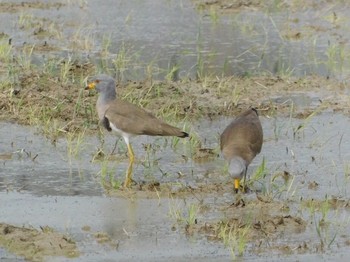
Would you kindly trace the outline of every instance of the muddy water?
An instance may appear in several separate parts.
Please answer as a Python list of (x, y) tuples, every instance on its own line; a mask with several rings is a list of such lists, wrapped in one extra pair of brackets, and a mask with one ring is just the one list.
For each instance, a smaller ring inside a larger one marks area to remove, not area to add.
[[(31, 225), (37, 227), (44, 224), (50, 224), (60, 231), (69, 233), (80, 245), (80, 249), (83, 254), (78, 260), (85, 261), (94, 261), (104, 259), (112, 261), (125, 259), (137, 261), (143, 260), (151, 262), (154, 258), (159, 259), (185, 257), (191, 258), (209, 257), (213, 254), (219, 257), (227, 254), (225, 249), (215, 244), (204, 244), (200, 241), (192, 242), (179, 232), (171, 230), (172, 225), (171, 221), (167, 216), (169, 206), (168, 199), (158, 201), (143, 199), (133, 201), (126, 199), (103, 197), (88, 197), (84, 196), (76, 197), (55, 197), (49, 196), (40, 198), (25, 194), (10, 193), (2, 196), (5, 201), (1, 205), (2, 210), (6, 211), (6, 217), (1, 220), (11, 223)], [(105, 232), (113, 239), (103, 244), (98, 244), (95, 236), (96, 232)], [(89, 231), (83, 231), (84, 226), (92, 227)]]
[[(185, 258), (197, 260), (219, 258), (225, 260), (231, 260), (230, 252), (219, 242), (207, 241), (204, 235), (198, 234), (191, 236), (186, 235), (183, 227), (169, 214), (169, 210), (175, 206), (185, 214), (190, 203), (197, 203), (198, 199), (193, 195), (171, 199), (166, 197), (151, 199), (136, 195), (123, 194), (118, 197), (106, 196), (100, 182), (99, 173), (102, 167), (102, 162), (91, 162), (92, 157), (100, 143), (96, 136), (85, 137), (80, 153), (70, 160), (67, 156), (67, 141), (61, 139), (54, 145), (30, 128), (2, 122), (0, 130), (0, 171), (1, 183), (0, 222), (37, 227), (47, 225), (63, 233), (69, 233), (77, 243), (82, 255), (75, 260), (84, 261), (92, 261), (103, 258), (107, 261), (115, 259), (155, 261), (160, 261), (171, 258), (174, 262)], [(282, 244), (291, 244), (306, 241), (311, 246), (319, 241), (309, 209), (302, 206), (302, 201), (312, 199), (324, 200), (327, 195), (347, 200), (349, 196), (349, 138), (350, 119), (344, 115), (325, 112), (305, 120), (290, 118), (261, 118), (265, 134), (263, 150), (250, 167), (248, 172), (251, 176), (264, 157), (268, 171), (267, 179), (255, 186), (256, 191), (263, 191), (273, 186), (270, 178), (285, 171), (289, 173), (293, 181), (287, 191), (281, 193), (275, 200), (289, 203), (291, 212), (296, 213), (308, 222), (305, 233), (280, 237), (276, 242)], [(182, 155), (192, 156), (185, 141), (180, 142), (175, 150), (166, 145), (165, 140), (141, 137), (132, 140), (138, 161), (134, 174), (135, 181), (153, 181), (178, 183), (196, 188), (196, 184), (209, 184), (230, 180), (222, 171), (223, 160), (218, 158), (202, 164), (190, 160), (184, 162)], [(348, 252), (344, 243), (350, 237), (344, 232), (349, 232), (349, 210), (345, 208), (330, 209), (327, 217), (333, 222), (326, 233), (330, 236), (336, 235), (335, 243), (331, 245), (326, 254), (319, 254), (314, 247), (297, 257), (310, 260), (328, 256), (342, 259)], [(210, 207), (208, 212), (197, 214), (199, 223), (223, 218), (223, 207), (229, 206), (236, 197), (229, 191), (203, 194), (200, 200)], [(203, 147), (217, 148), (217, 136), (231, 119), (222, 119), (217, 121), (204, 121), (194, 126), (203, 140)], [(115, 179), (123, 179), (128, 160), (124, 156), (117, 161), (110, 161), (109, 165), (115, 174)], [(267, 259), (267, 253), (257, 255), (248, 246), (245, 259)], [(104, 150), (109, 153), (116, 139), (108, 135), (105, 139)], [(110, 236), (103, 244), (98, 243), (97, 231)], [(158, 150), (153, 154), (148, 154), (143, 145), (150, 143)], [(278, 261), (282, 253), (274, 251), (271, 259)], [(0, 251), (1, 257), (10, 258), (10, 254)], [(121, 146), (119, 150), (123, 156), (125, 147)], [(296, 254), (291, 257), (283, 255), (286, 259), (295, 259)], [(150, 165), (151, 159), (157, 159), (156, 164)], [(283, 182), (277, 178), (275, 182), (281, 186)], [(248, 198), (255, 199), (255, 194), (248, 194)], [(303, 123), (304, 127), (294, 134)]]
[(0, 134), (1, 140), (0, 145), (1, 151), (0, 155), (1, 167), (1, 190), (14, 190), (19, 191), (23, 190), (40, 195), (79, 195), (82, 191), (84, 195), (92, 195), (101, 194), (101, 190), (93, 180), (94, 168), (90, 163), (91, 157), (86, 153), (81, 155), (82, 163), (75, 162), (68, 166), (69, 156), (66, 141), (60, 141), (55, 145), (43, 137), (36, 134), (35, 128), (24, 127), (14, 124), (2, 123), (0, 130)]
[[(314, 74), (347, 78), (349, 66), (343, 54), (347, 52), (349, 19), (346, 19), (347, 6), (332, 4), (317, 5), (317, 10), (309, 6), (294, 12), (290, 9), (260, 10), (243, 9), (238, 12), (224, 13), (197, 12), (190, 1), (114, 1), (110, 0), (102, 1), (90, 0), (77, 3), (73, 1), (63, 1), (63, 6), (48, 8), (18, 8), (13, 12), (0, 11), (0, 17), (3, 22), (0, 29), (11, 38), (14, 45), (19, 48), (25, 43), (30, 45), (45, 46), (45, 56), (40, 52), (34, 51), (34, 60), (40, 60), (59, 55), (76, 57), (84, 59), (93, 59), (98, 63), (110, 63), (118, 54), (125, 55), (126, 68), (121, 68), (124, 79), (144, 78), (146, 67), (151, 65), (154, 77), (163, 78), (172, 67), (179, 67), (177, 77), (194, 77), (197, 72), (230, 75), (241, 75), (265, 72), (300, 76)], [(20, 16), (29, 17), (29, 26), (19, 24)], [(107, 61), (101, 60), (101, 51), (107, 48), (110, 53), (105, 57)], [(37, 34), (38, 30), (43, 30), (43, 34)], [(53, 51), (46, 51), (49, 46)]]

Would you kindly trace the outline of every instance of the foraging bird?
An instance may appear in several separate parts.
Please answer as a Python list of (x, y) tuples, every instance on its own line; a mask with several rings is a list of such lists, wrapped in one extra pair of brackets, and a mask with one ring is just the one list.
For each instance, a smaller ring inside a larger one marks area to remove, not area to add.
[(229, 166), (228, 170), (230, 174), (234, 179), (234, 186), (235, 192), (238, 192), (240, 181), (244, 176), (244, 182), (246, 178), (247, 169), (250, 163), (261, 150), (263, 141), (263, 131), (256, 108), (251, 108), (237, 116), (237, 118), (230, 123), (223, 132), (220, 137), (220, 142), (221, 150), (225, 159), (229, 162)]
[(187, 133), (160, 120), (150, 113), (129, 102), (117, 98), (115, 88), (116, 84), (115, 79), (107, 75), (101, 74), (92, 78), (91, 81), (85, 89), (96, 89), (99, 94), (96, 105), (98, 116), (103, 126), (109, 131), (114, 131), (123, 137), (128, 149), (129, 164), (124, 184), (125, 188), (130, 186), (132, 178), (132, 171), (134, 160), (134, 154), (130, 142), (130, 138), (137, 135), (160, 136), (176, 136), (181, 138), (188, 137)]

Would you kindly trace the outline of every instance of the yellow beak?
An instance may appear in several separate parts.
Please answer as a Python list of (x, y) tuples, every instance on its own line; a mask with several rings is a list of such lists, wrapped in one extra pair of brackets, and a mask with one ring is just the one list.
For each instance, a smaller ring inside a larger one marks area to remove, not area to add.
[(85, 90), (90, 90), (95, 88), (96, 84), (95, 82), (92, 82), (88, 84), (85, 88)]

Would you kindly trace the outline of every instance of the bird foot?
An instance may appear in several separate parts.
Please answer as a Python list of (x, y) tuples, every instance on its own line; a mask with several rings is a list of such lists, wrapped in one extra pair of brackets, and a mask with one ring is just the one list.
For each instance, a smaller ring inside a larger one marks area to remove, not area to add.
[(244, 200), (242, 198), (238, 198), (240, 199), (237, 199), (237, 201), (232, 203), (230, 206), (233, 207), (231, 206), (236, 207), (245, 207), (245, 205), (246, 205)]
[(234, 191), (237, 195), (238, 191), (242, 192), (243, 193), (250, 193), (251, 191), (251, 190), (248, 186), (240, 185), (239, 188), (235, 188)]
[(130, 179), (126, 179), (124, 182), (124, 183), (123, 187), (126, 188), (131, 188), (129, 187), (137, 185), (137, 182), (131, 178)]

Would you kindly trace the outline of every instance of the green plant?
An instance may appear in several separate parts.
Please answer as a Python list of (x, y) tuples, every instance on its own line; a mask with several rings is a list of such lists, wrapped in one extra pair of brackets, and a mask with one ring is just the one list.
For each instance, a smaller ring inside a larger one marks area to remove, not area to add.
[(102, 56), (107, 57), (109, 55), (109, 51), (111, 44), (111, 34), (106, 35), (105, 33), (102, 38), (102, 43), (101, 52)]
[(67, 56), (69, 57), (61, 62), (60, 71), (60, 79), (63, 84), (67, 84), (69, 80), (69, 74), (72, 68), (73, 63), (72, 58), (71, 56)]
[(196, 70), (196, 77), (199, 81), (200, 80), (204, 77), (204, 65), (203, 50), (203, 46), (201, 34), (201, 30), (199, 27), (197, 35), (197, 41), (196, 39), (197, 44), (196, 45), (197, 61), (195, 66)]
[(310, 123), (314, 116), (318, 114), (323, 108), (324, 107), (318, 107), (318, 108), (306, 117), (301, 124), (300, 123), (297, 127), (293, 128), (293, 138), (295, 139), (297, 134), (298, 134), (304, 130), (308, 125)]
[(154, 174), (156, 169), (159, 169), (158, 161), (160, 160), (157, 158), (156, 157), (156, 152), (161, 148), (157, 145), (153, 144), (148, 144), (144, 145), (144, 146), (146, 153), (145, 158), (142, 162), (142, 164), (144, 167), (143, 171), (145, 177), (150, 177), (148, 178), (154, 179)]
[(241, 225), (237, 222), (236, 221), (232, 222), (226, 222), (222, 221), (219, 226), (218, 235), (218, 236), (222, 241), (225, 246), (229, 248), (231, 255), (233, 260), (235, 260), (237, 255), (242, 256), (243, 255), (246, 248), (246, 246), (248, 242), (248, 236), (250, 232), (250, 225), (246, 224), (245, 225)]
[(168, 215), (177, 222), (180, 223), (184, 221), (185, 221), (185, 219), (182, 210), (182, 205), (179, 199), (177, 199), (171, 198), (169, 202), (169, 210)]
[(232, 91), (232, 95), (231, 99), (232, 103), (233, 106), (237, 106), (241, 98), (241, 91), (239, 87), (237, 86), (235, 86)]
[(133, 15), (132, 13), (134, 12), (130, 11), (126, 17), (124, 21), (126, 25), (131, 25), (133, 20), (132, 14)]
[[(295, 176), (288, 173), (288, 172), (285, 172), (281, 173), (277, 173), (276, 175), (272, 176), (270, 183), (270, 190), (266, 192), (270, 193), (271, 199), (272, 199), (284, 197), (284, 199), (287, 199), (294, 196), (296, 194), (297, 188), (294, 184)], [(282, 178), (283, 183), (282, 184), (276, 179), (278, 178)]]
[(248, 182), (248, 187), (258, 187), (257, 191), (261, 191), (262, 194), (270, 200), (283, 198), (284, 199), (288, 199), (296, 195), (297, 188), (294, 184), (295, 177), (287, 172), (288, 171), (280, 172), (270, 176), (270, 172), (267, 168), (265, 158), (263, 158), (261, 163), (254, 173), (251, 178)]
[(311, 218), (314, 222), (316, 232), (320, 242), (320, 246), (321, 250), (328, 248), (333, 244), (337, 236), (337, 232), (331, 233), (333, 228), (334, 221), (330, 221), (328, 218), (330, 210), (329, 200), (326, 195), (325, 200), (319, 201), (314, 201), (312, 200), (307, 202)]
[(333, 44), (329, 45), (326, 51), (327, 59), (326, 63), (327, 67), (331, 73), (340, 72), (342, 72), (345, 60), (346, 60), (346, 51), (344, 45), (340, 44)]
[[(174, 150), (175, 149), (178, 147), (179, 143), (180, 142), (184, 143), (182, 144), (188, 143), (187, 140), (188, 139), (184, 139), (177, 137), (172, 137), (171, 140), (171, 146)], [(191, 131), (187, 131), (190, 129), (187, 127), (188, 123), (184, 123), (183, 128), (182, 126), (182, 130), (183, 130), (191, 134), (191, 138), (192, 136), (192, 135)], [(198, 140), (197, 141), (198, 144), (199, 137), (195, 135), (194, 138), (194, 140)], [(195, 144), (197, 143), (194, 141), (191, 142)]]
[(344, 166), (344, 176), (347, 182), (350, 178), (350, 163), (345, 163)]
[[(42, 68), (43, 74), (46, 75), (50, 76), (51, 75), (56, 75), (58, 69), (57, 68), (58, 61), (55, 59), (48, 59), (44, 61), (41, 68)], [(60, 61), (61, 63), (61, 60)]]
[(292, 117), (294, 110), (294, 105), (293, 101), (290, 101), (290, 106), (289, 119), (288, 123), (285, 121), (280, 121), (278, 117), (277, 118), (277, 113), (275, 109), (274, 110), (273, 102), (271, 102), (272, 111), (271, 114), (273, 117), (274, 122), (273, 127), (274, 135), (276, 142), (281, 137), (282, 133), (283, 130), (286, 129), (286, 125), (291, 126)]
[(67, 144), (67, 153), (69, 164), (70, 170), (70, 174), (72, 174), (72, 171), (73, 159), (75, 159), (79, 158), (81, 152), (84, 148), (84, 142), (85, 134), (85, 130), (82, 132), (77, 133), (73, 132), (69, 132), (66, 134)]
[(268, 173), (266, 166), (265, 158), (263, 157), (262, 161), (258, 168), (255, 171), (253, 175), (249, 181), (249, 183), (245, 182), (248, 186), (250, 186), (254, 184), (256, 182), (261, 183), (259, 184), (264, 184), (264, 181)]
[(320, 207), (321, 217), (321, 221), (326, 222), (328, 214), (329, 214), (330, 208), (329, 200), (326, 197), (326, 200), (322, 202), (321, 203)]
[(0, 39), (0, 61), (7, 64), (11, 62), (12, 56), (12, 45), (10, 45), (7, 39)]
[(63, 39), (63, 34), (62, 29), (59, 24), (55, 22), (52, 22), (47, 26), (47, 30), (50, 36), (50, 38), (61, 39)]
[(155, 71), (159, 69), (155, 64), (155, 61), (150, 61), (152, 62), (148, 63), (145, 69), (146, 78), (150, 83), (150, 87), (146, 95), (150, 94), (149, 93), (152, 89), (154, 87), (153, 82), (153, 76)]
[(109, 162), (107, 158), (104, 158), (101, 163), (101, 168), (98, 174), (100, 175), (101, 179), (101, 183), (104, 188), (108, 189), (112, 189), (116, 190), (121, 188), (122, 184), (122, 181), (115, 178), (115, 173), (114, 168), (110, 168), (108, 164), (109, 164)]
[(217, 10), (213, 4), (210, 8), (209, 12), (209, 16), (211, 20), (214, 24), (217, 24), (219, 20), (219, 15)]
[(169, 68), (168, 72), (165, 77), (166, 80), (171, 81), (177, 81), (179, 78), (178, 73), (179, 75), (180, 66), (178, 65), (174, 65), (170, 68)]
[(197, 204), (191, 203), (188, 208), (186, 221), (187, 225), (191, 226), (196, 224), (197, 222), (197, 218), (200, 208)]
[(180, 203), (182, 202), (178, 199), (173, 199), (172, 197), (169, 206), (169, 216), (173, 219), (178, 223), (181, 224), (185, 224), (187, 228), (188, 227), (195, 226), (193, 225), (197, 224), (197, 220), (198, 214), (200, 210), (200, 206), (198, 204), (192, 203), (185, 209), (185, 206)]
[(90, 103), (86, 103), (84, 99), (84, 91), (85, 90), (81, 89), (79, 90), (79, 94), (75, 102), (73, 114), (72, 118), (73, 122), (80, 114), (84, 116), (84, 121), (86, 126), (92, 123), (93, 122), (95, 110), (93, 105)]
[(130, 47), (126, 47), (128, 46), (123, 42), (124, 43), (121, 43), (120, 47), (116, 56), (112, 61), (112, 63), (116, 72), (117, 78), (117, 82), (119, 82), (123, 80), (124, 76), (124, 72), (128, 70), (131, 64), (132, 60), (132, 59), (134, 56), (135, 55), (131, 54)]
[(70, 38), (70, 42), (71, 46), (74, 50), (78, 50), (81, 52), (82, 50), (87, 51), (92, 51), (95, 46), (95, 36), (92, 29), (87, 27), (82, 26), (82, 27), (74, 31), (75, 32)]
[(22, 69), (22, 70), (26, 70), (28, 71), (31, 69), (32, 65), (32, 58), (33, 52), (35, 45), (31, 45), (33, 46), (25, 46), (21, 51), (16, 57), (16, 60)]
[(33, 15), (32, 14), (21, 12), (18, 19), (18, 23), (19, 28), (27, 30), (32, 28), (33, 27), (35, 23), (35, 19)]

